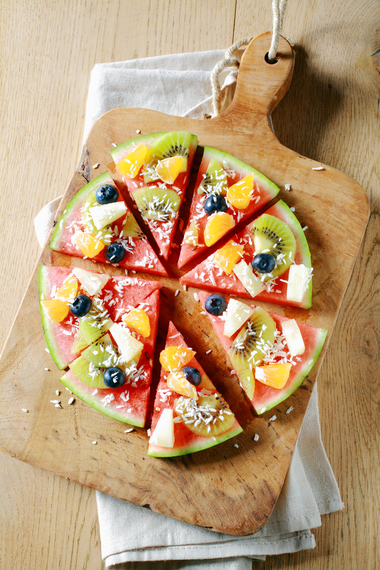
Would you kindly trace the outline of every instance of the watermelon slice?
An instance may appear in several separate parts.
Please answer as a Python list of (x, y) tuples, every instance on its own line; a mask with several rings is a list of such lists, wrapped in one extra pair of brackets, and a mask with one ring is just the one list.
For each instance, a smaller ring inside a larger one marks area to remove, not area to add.
[[(108, 245), (116, 243), (122, 245), (126, 252), (124, 259), (112, 265), (117, 265), (126, 269), (138, 270), (153, 274), (167, 276), (167, 272), (162, 265), (141, 229), (138, 225), (132, 213), (123, 200), (120, 193), (116, 203), (125, 213), (98, 231), (91, 216), (93, 212), (98, 210), (99, 205), (95, 198), (95, 193), (97, 189), (105, 185), (110, 185), (116, 188), (115, 183), (107, 171), (83, 187), (74, 197), (67, 206), (57, 224), (50, 243), (50, 249), (69, 255), (84, 258), (89, 257), (93, 260), (103, 263), (110, 263), (105, 256)], [(87, 238), (90, 242), (91, 252), (86, 254), (87, 250), (78, 248), (78, 238), (84, 234), (92, 236)], [(113, 208), (115, 203), (106, 205)]]
[[(112, 157), (121, 174), (131, 196), (136, 203), (144, 220), (148, 225), (164, 259), (168, 259), (179, 216), (179, 211), (185, 196), (185, 192), (189, 182), (191, 168), (197, 145), (197, 137), (185, 131), (157, 133), (141, 136), (127, 141), (111, 150)], [(171, 179), (167, 169), (163, 168), (169, 159), (176, 161), (177, 157), (180, 163), (174, 174), (175, 178)]]
[(149, 401), (153, 361), (158, 322), (159, 308), (159, 292), (158, 289), (136, 306), (142, 308), (148, 316), (150, 321), (150, 333), (149, 337), (134, 333), (137, 339), (144, 344), (138, 364), (122, 366), (127, 373), (127, 380), (123, 385), (117, 388), (96, 388), (92, 385), (87, 385), (79, 380), (70, 369), (61, 379), (64, 385), (74, 394), (95, 409), (117, 420), (139, 427), (144, 427), (147, 419), (147, 413)]
[[(303, 266), (309, 274), (308, 281), (301, 300), (289, 300), (287, 293), (290, 268), (279, 276), (263, 282), (264, 289), (254, 296), (256, 300), (309, 309), (312, 301), (312, 285), (311, 276), (312, 272), (310, 252), (305, 235), (299, 222), (288, 206), (281, 199), (264, 213), (282, 220), (290, 228), (295, 240), (295, 253), (292, 259), (295, 266)], [(207, 258), (192, 270), (180, 278), (180, 282), (185, 285), (251, 298), (253, 297), (232, 270), (229, 275), (214, 261), (219, 250)], [(244, 246), (243, 255), (238, 258), (243, 259), (250, 268), (255, 253), (255, 248), (252, 233), (252, 228), (256, 221), (256, 219), (241, 232), (232, 237), (232, 241), (239, 246)]]
[[(186, 366), (193, 367), (199, 371), (201, 378), (201, 383), (195, 387), (192, 383), (190, 389), (195, 390), (197, 399), (181, 395), (168, 386), (169, 373), (162, 368), (159, 385), (157, 389), (151, 427), (151, 434), (148, 452), (150, 456), (162, 457), (177, 456), (191, 453), (212, 447), (229, 439), (241, 433), (242, 429), (229, 408), (194, 356), (189, 360), (187, 359)], [(183, 336), (170, 321), (167, 337), (165, 350), (172, 346), (188, 349)], [(159, 445), (164, 439), (169, 441), (165, 446)], [(212, 411), (207, 411), (212, 403)], [(159, 360), (162, 362), (162, 352)], [(219, 410), (224, 410), (224, 415)]]
[(210, 232), (207, 225), (210, 221), (211, 215), (206, 214), (205, 207), (206, 201), (210, 195), (218, 194), (225, 197), (227, 207), (224, 211), (230, 217), (231, 227), (227, 224), (225, 229), (218, 230), (218, 223), (216, 229), (217, 235), (210, 240), (215, 243), (233, 227), (238, 223), (246, 219), (275, 197), (280, 189), (262, 174), (250, 166), (228, 154), (212, 148), (205, 147), (202, 161), (200, 167), (192, 200), (189, 219), (185, 232), (178, 263), (178, 267), (182, 267), (208, 248), (205, 242), (205, 238)]
[[(45, 337), (50, 354), (59, 369), (63, 369), (80, 355), (81, 351), (91, 343), (79, 339), (79, 319), (70, 313), (60, 322), (53, 322), (42, 305), (44, 301), (54, 299), (57, 291), (70, 276), (74, 277), (71, 269), (65, 267), (39, 266), (39, 297), (41, 309), (41, 316)], [(96, 297), (103, 306), (108, 318), (112, 321), (119, 321), (126, 310), (141, 303), (155, 291), (161, 288), (162, 283), (124, 276), (114, 276), (109, 279)], [(77, 294), (83, 293), (91, 297), (88, 292), (79, 286)], [(87, 272), (102, 277), (105, 275), (92, 272)]]
[[(325, 341), (327, 333), (324, 329), (316, 328), (301, 322), (296, 323), (302, 336), (304, 347), (303, 353), (292, 357), (282, 330), (282, 324), (293, 320), (273, 313), (267, 313), (275, 323), (276, 331), (276, 341), (273, 347), (268, 342), (265, 348), (265, 361), (257, 360), (256, 365), (260, 368), (263, 364), (286, 363), (291, 363), (289, 376), (283, 388), (277, 389), (255, 379), (253, 395), (250, 399), (257, 414), (261, 414), (277, 405), (291, 395), (302, 383), (305, 378), (310, 372), (318, 357)], [(199, 299), (224, 349), (227, 353), (240, 331), (229, 337), (225, 335), (225, 318), (224, 313), (220, 316), (215, 316), (206, 311), (206, 303), (209, 293), (200, 290)], [(245, 381), (241, 374), (236, 370), (239, 379), (244, 386)], [(253, 368), (253, 377), (257, 376), (255, 365)]]

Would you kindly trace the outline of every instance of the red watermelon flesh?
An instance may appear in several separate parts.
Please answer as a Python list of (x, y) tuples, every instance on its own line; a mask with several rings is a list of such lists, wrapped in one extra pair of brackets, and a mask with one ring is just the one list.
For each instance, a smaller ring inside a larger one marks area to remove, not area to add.
[[(177, 456), (191, 453), (212, 447), (237, 435), (243, 431), (235, 418), (233, 424), (228, 430), (213, 437), (207, 437), (196, 434), (189, 430), (182, 421), (177, 421), (179, 417), (175, 410), (180, 395), (169, 389), (166, 380), (169, 373), (161, 369), (160, 381), (157, 388), (151, 426), (151, 433), (153, 436), (155, 428), (163, 410), (169, 408), (173, 410), (175, 419), (174, 426), (174, 444), (173, 448), (165, 448), (149, 443), (148, 455), (152, 456), (161, 457)], [(187, 365), (198, 369), (202, 377), (202, 382), (197, 388), (198, 394), (205, 394), (210, 395), (217, 394), (220, 396), (215, 387), (194, 356)], [(165, 348), (172, 346), (188, 346), (183, 337), (176, 328), (170, 321)]]
[[(100, 293), (98, 297), (104, 301), (104, 305), (112, 320), (119, 320), (127, 308), (135, 306), (162, 286), (160, 282), (121, 276), (116, 276), (111, 278)], [(63, 369), (79, 356), (80, 352), (72, 353), (71, 351), (78, 331), (79, 319), (70, 313), (62, 322), (56, 323), (49, 319), (41, 305), (41, 316), (45, 337), (49, 351), (58, 368)], [(71, 273), (71, 269), (65, 267), (39, 266), (39, 300), (51, 299), (58, 288), (62, 286), (63, 282)], [(88, 292), (79, 290), (78, 294), (83, 292), (88, 296)]]
[[(179, 174), (173, 184), (165, 183), (159, 181), (144, 182), (143, 171), (142, 169), (135, 178), (131, 179), (123, 175), (122, 177), (133, 200), (135, 191), (142, 187), (161, 188), (166, 188), (177, 193), (180, 198), (182, 204), (185, 196), (185, 192), (189, 182), (191, 169), (197, 145), (197, 137), (191, 134), (191, 140), (187, 162), (187, 171)], [(179, 211), (176, 216), (167, 222), (156, 220), (144, 219), (160, 249), (161, 254), (166, 261), (168, 259), (177, 224), (179, 219)], [(116, 165), (135, 147), (140, 144), (146, 144), (148, 147), (166, 133), (155, 133), (134, 138), (126, 142), (111, 150), (112, 157)]]
[(230, 155), (221, 151), (211, 148), (205, 147), (203, 158), (200, 167), (193, 195), (190, 211), (190, 215), (185, 233), (189, 229), (192, 222), (196, 222), (199, 232), (199, 245), (197, 246), (182, 243), (178, 265), (181, 268), (208, 248), (204, 243), (204, 233), (207, 221), (209, 217), (203, 208), (207, 197), (205, 194), (198, 194), (198, 189), (205, 177), (211, 159), (215, 159), (227, 173), (228, 188), (235, 184), (249, 174), (253, 174), (253, 192), (249, 205), (244, 209), (236, 209), (229, 203), (227, 213), (233, 216), (235, 225), (251, 216), (255, 212), (261, 208), (276, 196), (280, 189), (255, 169)]
[(159, 291), (157, 290), (137, 306), (145, 311), (149, 316), (151, 328), (150, 336), (145, 338), (136, 333), (136, 338), (145, 344), (137, 367), (140, 373), (139, 377), (131, 381), (127, 381), (124, 385), (118, 388), (106, 389), (95, 389), (84, 384), (77, 379), (70, 369), (61, 379), (64, 385), (74, 394), (95, 409), (117, 420), (139, 427), (145, 427), (149, 402), (152, 369), (158, 322), (159, 308)]
[[(228, 276), (213, 260), (214, 254), (212, 254), (192, 270), (180, 278), (180, 282), (185, 285), (207, 289), (223, 293), (245, 297), (252, 298), (243, 285), (233, 272)], [(279, 201), (265, 212), (282, 220), (291, 228), (296, 240), (296, 249), (294, 261), (297, 264), (302, 264), (311, 269), (311, 260), (309, 248), (302, 228), (294, 214), (283, 201)], [(289, 269), (287, 271), (268, 284), (268, 290), (262, 292), (255, 296), (255, 300), (284, 305), (300, 307), (305, 309), (310, 308), (312, 297), (312, 282), (310, 281), (308, 288), (301, 303), (287, 300), (287, 284)], [(251, 222), (246, 228), (232, 238), (236, 243), (244, 245), (244, 254), (243, 258), (247, 264), (251, 264), (255, 251), (251, 229), (254, 222)]]
[[(77, 231), (84, 231), (81, 213), (81, 209), (85, 200), (89, 194), (104, 184), (116, 185), (110, 175), (106, 172), (92, 181), (80, 190), (69, 203), (59, 220), (55, 228), (50, 245), (50, 249), (72, 256), (84, 258), (85, 256), (73, 242), (73, 237)], [(146, 238), (127, 237), (122, 240), (123, 244), (127, 251), (126, 255), (122, 261), (115, 265), (126, 269), (137, 270), (153, 274), (167, 276), (167, 273)], [(127, 214), (112, 223), (112, 228), (117, 229), (115, 236), (120, 234), (123, 227), (123, 223), (127, 216), (134, 216), (127, 206)], [(104, 250), (91, 259), (94, 261), (109, 264), (104, 255)], [(124, 202), (120, 192), (118, 202)], [(115, 237), (112, 241), (120, 241)]]
[[(283, 389), (276, 389), (266, 385), (258, 381), (255, 382), (255, 391), (251, 402), (257, 414), (261, 414), (275, 406), (290, 396), (302, 383), (305, 378), (310, 372), (319, 355), (325, 341), (327, 331), (297, 321), (298, 326), (302, 335), (305, 346), (305, 351), (302, 355), (291, 358), (288, 352), (287, 359), (292, 365), (289, 378)], [(224, 335), (224, 320), (220, 317), (214, 316), (205, 311), (224, 349), (227, 353), (234, 339), (238, 332), (231, 338)], [(291, 319), (269, 312), (275, 322), (278, 330), (281, 331), (281, 323)], [(199, 291), (199, 299), (204, 309), (206, 300), (210, 293), (203, 291)], [(287, 351), (286, 342), (285, 344), (285, 351)], [(281, 358), (275, 358), (277, 362)]]

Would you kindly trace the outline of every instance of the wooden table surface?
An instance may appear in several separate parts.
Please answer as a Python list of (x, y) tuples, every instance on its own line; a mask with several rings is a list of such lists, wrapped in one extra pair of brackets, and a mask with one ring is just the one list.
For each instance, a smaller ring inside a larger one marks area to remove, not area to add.
[[(321, 373), (319, 383), (320, 416), (323, 440), (346, 506), (344, 511), (323, 517), (322, 527), (315, 530), (316, 550), (280, 556), (252, 564), (254, 568), (268, 569), (336, 570), (380, 568), (378, 537), (379, 480), (380, 248), (379, 212), (380, 208), (379, 114), (380, 102), (380, 6), (377, 0), (289, 0), (283, 31), (294, 43), (297, 56), (292, 87), (273, 114), (274, 127), (280, 142), (299, 153), (332, 166), (358, 181), (368, 193), (372, 215)], [(2, 188), (0, 210), (2, 243), (0, 295), (1, 318), (0, 345), (4, 343), (40, 251), (34, 233), (33, 218), (45, 203), (63, 193), (75, 170), (81, 153), (86, 99), (91, 69), (96, 63), (181, 52), (226, 48), (238, 39), (271, 29), (271, 1), (263, 0), (99, 0), (2, 0), (0, 13), (1, 83), (1, 141)], [(0, 568), (75, 570), (102, 570), (100, 540), (94, 491), (18, 461), (0, 451)]]

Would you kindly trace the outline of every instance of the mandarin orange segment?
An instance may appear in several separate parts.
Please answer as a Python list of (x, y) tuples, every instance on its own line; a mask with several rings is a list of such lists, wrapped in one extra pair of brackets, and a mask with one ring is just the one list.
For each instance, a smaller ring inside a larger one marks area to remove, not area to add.
[(50, 300), (45, 300), (41, 301), (42, 306), (43, 306), (45, 311), (50, 319), (54, 322), (58, 323), (64, 320), (67, 316), (69, 312), (69, 305), (65, 302), (61, 300), (57, 299)]
[(184, 163), (184, 158), (181, 156), (174, 156), (162, 160), (157, 164), (156, 169), (156, 173), (162, 181), (166, 183), (173, 184), (180, 172), (182, 171)]
[(68, 302), (72, 302), (76, 296), (78, 289), (78, 282), (74, 275), (70, 274), (64, 281), (62, 286), (57, 290), (54, 296), (57, 299)]
[(144, 162), (148, 149), (147, 145), (141, 144), (136, 147), (123, 158), (117, 165), (120, 172), (124, 175), (129, 178), (134, 178), (138, 175), (141, 168)]
[(160, 357), (160, 362), (164, 370), (169, 372), (178, 370), (182, 368), (188, 364), (196, 354), (192, 349), (183, 347), (175, 346), (170, 346), (161, 352)]
[(149, 317), (146, 312), (142, 309), (134, 308), (128, 313), (123, 315), (122, 321), (134, 330), (146, 338), (150, 336), (150, 322)]
[(290, 374), (291, 364), (289, 363), (278, 363), (257, 367), (255, 367), (255, 379), (273, 388), (281, 389), (285, 386)]
[(242, 258), (244, 250), (244, 245), (239, 245), (231, 239), (227, 244), (217, 251), (214, 256), (214, 262), (227, 274), (231, 274), (235, 266)]
[(99, 254), (104, 248), (105, 244), (95, 237), (89, 233), (85, 232), (77, 232), (74, 237), (75, 244), (82, 253), (87, 257), (92, 258)]
[(198, 395), (195, 386), (190, 383), (186, 378), (182, 371), (174, 371), (176, 372), (171, 372), (167, 378), (167, 384), (169, 388), (177, 393), (186, 397), (193, 398), (197, 399)]
[(241, 210), (247, 208), (250, 202), (253, 188), (253, 174), (250, 174), (245, 177), (227, 189), (227, 199), (230, 204), (235, 208)]
[(208, 218), (204, 232), (204, 238), (205, 244), (209, 247), (218, 241), (222, 237), (230, 230), (235, 226), (235, 222), (233, 217), (231, 215), (224, 212), (217, 212)]

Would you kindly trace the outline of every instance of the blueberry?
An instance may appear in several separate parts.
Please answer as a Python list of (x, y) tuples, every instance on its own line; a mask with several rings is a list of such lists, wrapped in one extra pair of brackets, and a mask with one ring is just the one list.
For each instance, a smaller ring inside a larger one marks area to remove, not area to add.
[(92, 302), (90, 298), (83, 294), (79, 294), (70, 305), (70, 311), (74, 316), (78, 317), (82, 317), (86, 315), (90, 310), (92, 306)]
[(187, 381), (191, 383), (191, 384), (195, 386), (199, 386), (201, 382), (201, 375), (198, 369), (189, 366), (185, 366), (182, 370), (183, 373)]
[(121, 386), (125, 383), (126, 379), (126, 375), (124, 371), (117, 367), (112, 367), (105, 370), (103, 374), (103, 380), (106, 386), (110, 388), (116, 388)]
[(205, 308), (208, 313), (215, 316), (219, 316), (225, 311), (227, 307), (227, 303), (225, 299), (222, 295), (218, 294), (211, 294), (206, 300), (205, 304)]
[(104, 257), (111, 263), (118, 263), (123, 260), (126, 254), (126, 251), (122, 244), (117, 242), (114, 242), (109, 245), (105, 250)]
[(212, 194), (208, 196), (205, 202), (204, 207), (205, 212), (209, 215), (213, 214), (217, 212), (227, 212), (228, 208), (225, 198), (221, 195), (217, 194)]
[(253, 269), (260, 273), (271, 273), (275, 267), (276, 262), (274, 256), (268, 253), (259, 253), (254, 257), (252, 261), (252, 265)]
[(119, 197), (119, 193), (117, 189), (113, 186), (109, 184), (107, 184), (100, 187), (96, 190), (95, 197), (99, 204), (105, 204), (112, 203), (117, 201)]

